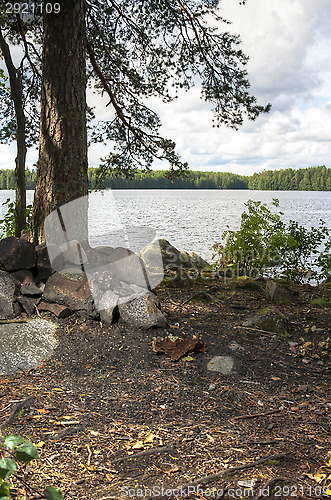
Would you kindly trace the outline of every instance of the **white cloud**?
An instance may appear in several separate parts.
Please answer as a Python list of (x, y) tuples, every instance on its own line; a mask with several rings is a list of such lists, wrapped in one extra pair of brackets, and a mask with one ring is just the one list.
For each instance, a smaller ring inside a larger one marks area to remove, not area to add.
[[(176, 140), (183, 157), (193, 169), (231, 170), (240, 173), (250, 173), (272, 168), (297, 168), (320, 164), (330, 165), (331, 149), (331, 91), (329, 84), (331, 77), (331, 66), (329, 57), (331, 37), (328, 22), (331, 15), (331, 2), (327, 0), (291, 0), (280, 0), (276, 3), (270, 0), (247, 0), (245, 7), (232, 0), (221, 0), (222, 15), (234, 22), (229, 28), (234, 33), (241, 35), (243, 50), (251, 57), (247, 67), (253, 91), (261, 105), (271, 101), (272, 109), (268, 115), (261, 116), (254, 122), (248, 122), (237, 132), (225, 128), (211, 129), (211, 116), (207, 105), (196, 101), (198, 88), (181, 97), (179, 101), (166, 106), (158, 105), (163, 124), (163, 133), (171, 136)], [(183, 117), (181, 109), (186, 109)]]
[[(212, 128), (212, 114), (207, 104), (200, 100), (199, 87), (194, 88), (171, 103), (164, 104), (155, 99), (148, 101), (159, 114), (163, 123), (162, 134), (176, 141), (178, 151), (192, 169), (233, 171), (240, 173), (251, 173), (265, 169), (296, 168), (320, 164), (330, 166), (331, 148), (331, 70), (330, 53), (331, 33), (328, 25), (331, 14), (331, 0), (277, 0), (248, 0), (243, 7), (237, 0), (221, 0), (221, 15), (234, 22), (229, 26), (222, 24), (220, 30), (226, 29), (241, 36), (243, 50), (250, 58), (247, 68), (252, 86), (251, 90), (261, 104), (272, 103), (270, 114), (261, 116), (254, 122), (246, 122), (237, 133), (223, 126), (219, 129)], [(88, 90), (88, 103), (96, 106), (97, 119), (110, 119), (112, 115), (111, 106), (106, 107), (108, 97), (98, 98)], [(15, 157), (15, 146), (0, 146), (0, 168), (4, 168), (7, 163), (11, 168)], [(100, 156), (107, 155), (108, 147), (98, 143), (90, 148), (89, 157), (90, 165), (98, 165)], [(162, 163), (162, 168), (168, 167)]]

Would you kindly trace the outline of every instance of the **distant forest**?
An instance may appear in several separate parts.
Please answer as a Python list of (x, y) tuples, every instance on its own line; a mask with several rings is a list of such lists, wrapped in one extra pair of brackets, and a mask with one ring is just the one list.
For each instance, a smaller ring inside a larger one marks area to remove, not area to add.
[[(113, 174), (104, 179), (102, 187), (116, 189), (232, 189), (271, 190), (327, 191), (331, 191), (331, 169), (324, 166), (317, 166), (298, 170), (290, 169), (270, 171), (265, 171), (248, 176), (243, 176), (231, 173), (215, 172), (188, 171), (186, 177), (168, 181), (164, 176), (165, 171), (138, 171), (132, 180), (121, 177), (117, 177)], [(0, 170), (0, 189), (15, 189), (14, 170)], [(34, 189), (36, 180), (36, 170), (26, 170), (26, 183), (27, 189)], [(95, 186), (97, 168), (90, 168), (88, 173), (90, 189)]]

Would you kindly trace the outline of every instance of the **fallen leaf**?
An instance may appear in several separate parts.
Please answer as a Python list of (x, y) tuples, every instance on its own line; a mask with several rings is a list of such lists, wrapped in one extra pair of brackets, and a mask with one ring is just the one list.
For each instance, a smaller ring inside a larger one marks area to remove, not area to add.
[(71, 421), (67, 420), (65, 421), (60, 421), (60, 425), (67, 425), (80, 424), (80, 421), (76, 420)]
[(45, 442), (43, 441), (41, 441), (39, 442), (35, 445), (37, 448), (42, 448), (44, 446)]
[(195, 335), (190, 339), (179, 338), (169, 335), (168, 337), (162, 338), (153, 338), (152, 344), (154, 352), (159, 353), (164, 353), (171, 357), (171, 361), (176, 361), (185, 356), (189, 353), (196, 352), (203, 352), (206, 348), (205, 344), (200, 340), (199, 335)]
[(47, 410), (43, 408), (39, 409), (36, 409), (36, 411), (38, 411), (40, 413), (45, 414), (49, 413), (49, 410)]
[(143, 441), (137, 441), (136, 444), (135, 442), (131, 448), (134, 449), (140, 449), (144, 447), (144, 445)]
[(323, 482), (326, 478), (327, 476), (326, 474), (322, 474), (318, 473), (314, 475), (314, 474), (305, 473), (304, 475), (305, 475), (319, 484)]
[(145, 437), (144, 439), (144, 443), (150, 443), (155, 439), (156, 435), (151, 432), (149, 432)]
[(179, 472), (181, 470), (180, 467), (175, 467), (165, 472), (169, 473), (167, 474), (172, 473)]
[(211, 435), (207, 434), (206, 435), (207, 439), (213, 443), (215, 442), (215, 440)]
[(275, 381), (279, 381), (282, 379), (278, 377), (271, 377), (271, 380)]
[(99, 432), (91, 430), (90, 433), (92, 436), (98, 436), (101, 434)]
[(328, 451), (326, 457), (325, 456), (325, 461), (327, 465), (331, 466), (331, 451)]

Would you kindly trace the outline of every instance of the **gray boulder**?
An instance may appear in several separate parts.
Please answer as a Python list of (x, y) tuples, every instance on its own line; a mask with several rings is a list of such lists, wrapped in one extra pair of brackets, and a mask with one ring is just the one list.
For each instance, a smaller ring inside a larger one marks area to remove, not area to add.
[(159, 283), (163, 277), (164, 271), (168, 271), (174, 280), (181, 281), (186, 281), (190, 279), (194, 279), (199, 275), (199, 271), (209, 267), (209, 264), (203, 259), (193, 252), (188, 252), (184, 250), (179, 250), (164, 239), (159, 239), (154, 241), (141, 250), (138, 255), (141, 257), (145, 264), (146, 268), (150, 275), (157, 277), (159, 277)]
[(110, 256), (111, 266), (116, 276), (119, 280), (124, 281), (130, 284), (138, 285), (146, 288), (147, 290), (149, 287), (149, 281), (143, 260), (136, 254), (128, 249), (123, 247), (119, 247), (114, 249)]
[(159, 239), (152, 242), (140, 251), (138, 255), (140, 256), (148, 268), (155, 269), (162, 267), (164, 270), (171, 269), (175, 267), (183, 267), (185, 268), (190, 267), (189, 254), (184, 251), (180, 251), (164, 239)]
[(151, 292), (145, 293), (145, 295), (135, 298), (131, 301), (119, 305), (119, 312), (122, 319), (130, 325), (143, 329), (148, 329), (154, 327), (163, 327), (167, 325), (167, 321), (165, 316), (160, 309), (159, 301), (157, 296)]
[[(38, 283), (46, 281), (56, 270), (60, 270), (64, 268), (65, 264), (64, 258), (60, 249), (57, 245), (53, 244), (49, 244), (43, 243), (35, 247), (37, 257), (35, 282)], [(52, 256), (52, 264), (50, 259), (49, 254)]]
[(16, 300), (27, 314), (29, 316), (33, 315), (35, 311), (35, 308), (38, 304), (40, 300), (38, 297), (25, 296), (21, 295), (23, 296), (18, 296)]
[(57, 346), (58, 342), (55, 336), (56, 325), (49, 321), (39, 318), (29, 320), (25, 323), (15, 324), (0, 325), (0, 343), (1, 347), (0, 370), (0, 374), (12, 374), (18, 371), (24, 371), (42, 365), (43, 361), (51, 355)]
[(20, 290), (21, 295), (27, 296), (30, 297), (41, 297), (42, 293), (42, 290), (35, 285), (33, 284), (22, 284)]
[(266, 295), (272, 302), (276, 302), (281, 304), (285, 304), (289, 303), (295, 299), (298, 295), (291, 291), (286, 285), (282, 285), (277, 282), (273, 280), (267, 280), (266, 287)]
[(260, 310), (249, 316), (243, 324), (243, 326), (252, 327), (274, 333), (277, 333), (284, 336), (288, 336), (290, 329), (290, 325), (289, 321), (284, 314), (273, 307), (269, 307)]
[(97, 316), (94, 305), (93, 299), (87, 278), (85, 274), (75, 273), (63, 273), (57, 272), (48, 279), (44, 290), (43, 297), (46, 301), (64, 305), (73, 311), (81, 310), (93, 317)]
[(6, 271), (15, 271), (25, 269), (30, 269), (34, 267), (36, 263), (36, 254), (35, 249), (33, 244), (29, 242), (19, 238), (12, 236), (1, 240), (0, 243), (0, 263), (2, 264)]
[(4, 271), (0, 271), (0, 319), (8, 319), (12, 318), (16, 316), (20, 313), (20, 308), (16, 301), (16, 297), (19, 289), (20, 283), (16, 280), (8, 273)]
[(22, 271), (18, 271), (11, 273), (11, 276), (18, 280), (22, 285), (25, 284), (35, 284), (34, 278), (32, 273), (30, 271), (26, 270), (20, 270)]
[(210, 268), (210, 264), (197, 254), (195, 252), (191, 251), (192, 252), (188, 252), (193, 267), (198, 268), (196, 269), (202, 270), (208, 268)]
[(74, 239), (66, 242), (60, 245), (59, 247), (62, 252), (63, 257), (66, 262), (79, 266), (86, 264), (88, 260), (87, 256), (82, 246), (78, 241)]
[(118, 308), (119, 297), (115, 293), (110, 290), (105, 292), (98, 305), (98, 309), (100, 313), (101, 322), (107, 325), (114, 323), (118, 318), (119, 315)]

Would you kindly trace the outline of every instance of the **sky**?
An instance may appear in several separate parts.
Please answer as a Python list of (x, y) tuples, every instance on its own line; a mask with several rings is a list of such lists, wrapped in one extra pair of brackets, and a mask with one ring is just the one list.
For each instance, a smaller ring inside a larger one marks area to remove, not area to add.
[[(200, 99), (200, 89), (195, 87), (172, 103), (164, 104), (153, 98), (149, 104), (159, 113), (162, 123), (161, 134), (174, 140), (182, 160), (187, 161), (191, 170), (214, 171), (224, 171), (249, 175), (255, 172), (288, 168), (302, 168), (319, 165), (331, 166), (331, 36), (329, 25), (331, 17), (331, 0), (247, 0), (245, 5), (240, 5), (238, 0), (221, 0), (221, 15), (232, 22), (230, 26), (222, 24), (219, 28), (240, 35), (244, 53), (249, 56), (247, 68), (252, 94), (256, 96), (259, 104), (272, 103), (271, 113), (262, 115), (253, 122), (246, 120), (238, 132), (224, 126), (212, 129), (212, 113), (207, 103)], [(88, 91), (88, 104), (94, 107), (98, 118), (109, 118), (110, 106), (106, 108), (107, 99), (98, 98)], [(0, 145), (0, 168), (14, 168), (15, 145), (8, 146)], [(89, 166), (98, 166), (100, 157), (107, 155), (108, 147), (100, 144), (89, 147)], [(27, 163), (31, 166), (37, 159), (37, 151), (32, 149), (28, 153)], [(154, 168), (168, 168), (166, 163), (158, 164)]]

